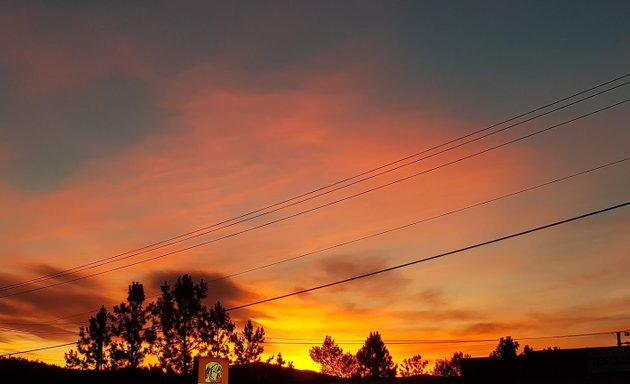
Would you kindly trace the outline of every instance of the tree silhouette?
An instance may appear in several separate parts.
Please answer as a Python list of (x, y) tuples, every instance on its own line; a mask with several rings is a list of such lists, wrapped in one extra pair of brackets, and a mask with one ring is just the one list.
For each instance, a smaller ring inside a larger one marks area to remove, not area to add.
[(142, 362), (149, 350), (149, 346), (144, 343), (151, 343), (155, 340), (152, 330), (143, 330), (148, 322), (148, 314), (144, 305), (145, 295), (142, 283), (132, 282), (128, 290), (127, 302), (113, 307), (113, 313), (110, 317), (112, 324), (112, 333), (116, 337), (111, 345), (111, 353), (112, 364), (119, 368), (128, 367), (134, 369), (138, 367)]
[(403, 359), (403, 363), (400, 370), (401, 376), (406, 377), (423, 374), (425, 369), (428, 364), (428, 360), (423, 360), (420, 354), (418, 354), (408, 359)]
[(275, 364), (281, 367), (285, 365), (286, 363), (286, 362), (283, 358), (281, 353), (280, 351), (277, 355), (276, 359), (276, 363)]
[(364, 346), (357, 352), (356, 357), (359, 364), (360, 376), (374, 378), (392, 378), (396, 376), (397, 366), (393, 363), (392, 358), (388, 350), (382, 340), (380, 335), (377, 330), (376, 332), (370, 332), (370, 334), (366, 340)]
[(471, 358), (471, 355), (460, 352), (455, 352), (451, 358), (440, 359), (436, 360), (435, 367), (433, 371), (433, 375), (438, 376), (461, 376), (461, 370), (460, 365), (462, 358)]
[(209, 314), (202, 302), (207, 293), (207, 284), (202, 280), (197, 285), (190, 275), (186, 274), (178, 278), (172, 289), (166, 281), (161, 287), (162, 296), (150, 307), (153, 318), (156, 337), (154, 345), (160, 365), (164, 371), (188, 374), (193, 367), (192, 352), (196, 351), (203, 352), (208, 350), (206, 340), (202, 335), (211, 335)]
[(230, 347), (229, 343), (234, 340), (235, 323), (231, 321), (229, 314), (219, 301), (210, 310), (209, 315), (207, 319), (208, 323), (201, 335), (208, 341), (210, 351), (214, 357), (220, 357), (227, 358), (230, 354)]
[[(88, 369), (88, 364), (87, 359), (79, 355), (79, 353), (71, 348), (68, 352), (64, 353), (65, 367), (69, 369)], [(81, 330), (80, 332), (80, 338), (82, 335)]]
[(110, 326), (108, 322), (108, 312), (103, 305), (97, 313), (97, 314), (89, 319), (89, 324), (87, 329), (82, 326), (79, 332), (79, 339), (77, 342), (77, 351), (71, 350), (65, 354), (66, 366), (69, 368), (80, 368), (84, 369), (93, 368), (98, 372), (107, 365), (108, 361), (106, 348), (110, 344), (112, 335)]
[(344, 353), (342, 349), (335, 343), (331, 336), (327, 335), (321, 347), (313, 347), (309, 350), (310, 358), (320, 365), (320, 372), (329, 375), (345, 378), (353, 377), (358, 375), (358, 363), (354, 355), (350, 353)]
[(556, 346), (550, 347), (552, 346), (543, 348), (543, 351), (555, 351), (560, 350), (560, 348)]
[(525, 345), (521, 354), (521, 356), (527, 356), (525, 357), (531, 356), (534, 351), (534, 349), (530, 346), (529, 345)]
[(255, 362), (260, 362), (260, 355), (264, 352), (265, 330), (261, 327), (257, 327), (255, 330), (251, 320), (248, 320), (243, 329), (242, 335), (234, 334), (233, 339), (235, 360), (236, 364), (245, 364)]
[(507, 336), (505, 339), (501, 337), (497, 346), (494, 351), (491, 352), (490, 357), (495, 358), (507, 359), (516, 358), (519, 346), (519, 343), (511, 338), (511, 336)]
[[(128, 289), (127, 301), (115, 306), (112, 313), (108, 313), (104, 306), (89, 321), (88, 327), (80, 327), (76, 350), (71, 349), (65, 354), (66, 366), (70, 368), (88, 369), (93, 368), (99, 371), (104, 368), (138, 368), (148, 353), (156, 354), (161, 369), (166, 373), (189, 374), (193, 365), (192, 353), (207, 354), (234, 359), (240, 364), (251, 362), (259, 362), (264, 349), (263, 345), (265, 333), (262, 327), (254, 328), (251, 321), (247, 321), (241, 337), (235, 330), (235, 325), (226, 309), (218, 301), (209, 311), (202, 302), (207, 294), (207, 284), (202, 280), (196, 284), (190, 275), (186, 274), (178, 278), (172, 288), (167, 281), (160, 287), (162, 294), (154, 303), (144, 306), (145, 296), (143, 285), (137, 282), (132, 282)], [(278, 362), (284, 364), (283, 357), (279, 356)]]

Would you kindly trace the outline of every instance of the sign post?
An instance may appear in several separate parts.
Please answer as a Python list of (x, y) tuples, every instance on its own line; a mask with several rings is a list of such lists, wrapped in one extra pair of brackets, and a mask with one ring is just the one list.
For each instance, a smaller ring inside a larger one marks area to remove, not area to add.
[(228, 384), (229, 372), (229, 360), (224, 358), (218, 358), (203, 356), (197, 356), (195, 359), (196, 383), (199, 384), (213, 383), (224, 384)]

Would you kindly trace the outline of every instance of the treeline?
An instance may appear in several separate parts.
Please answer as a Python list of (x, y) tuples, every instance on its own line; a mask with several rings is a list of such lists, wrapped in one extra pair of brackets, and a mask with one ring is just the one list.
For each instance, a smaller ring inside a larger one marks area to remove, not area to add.
[[(378, 332), (371, 332), (364, 344), (355, 355), (349, 352), (344, 353), (343, 349), (337, 345), (331, 336), (326, 336), (321, 347), (317, 346), (310, 349), (309, 353), (312, 359), (320, 365), (320, 372), (329, 375), (344, 378), (394, 378), (398, 373), (403, 377), (422, 375), (429, 375), (447, 377), (461, 376), (461, 360), (472, 356), (460, 352), (455, 352), (452, 357), (436, 360), (433, 370), (428, 370), (427, 367), (429, 362), (419, 354), (404, 359), (401, 365), (394, 364), (392, 357)], [(519, 343), (508, 336), (500, 339), (495, 349), (490, 353), (489, 357), (507, 361), (519, 355)], [(527, 356), (534, 351), (532, 347), (526, 345), (520, 355)]]
[[(263, 327), (255, 327), (249, 319), (242, 330), (238, 331), (225, 307), (219, 301), (209, 309), (202, 302), (207, 296), (207, 284), (202, 280), (197, 284), (190, 275), (186, 274), (177, 279), (172, 287), (167, 281), (160, 287), (161, 295), (153, 302), (147, 303), (142, 283), (134, 282), (129, 286), (127, 300), (113, 307), (111, 313), (103, 306), (89, 321), (88, 325), (80, 328), (76, 347), (65, 354), (66, 367), (71, 368), (103, 370), (135, 369), (142, 365), (148, 355), (156, 355), (159, 368), (165, 373), (189, 374), (193, 367), (193, 354), (206, 354), (217, 357), (227, 358), (234, 364), (243, 364), (259, 362), (264, 351), (265, 332)], [(280, 354), (275, 363), (285, 365)]]
[(395, 364), (389, 352), (378, 331), (370, 333), (364, 344), (355, 355), (349, 352), (344, 353), (343, 349), (337, 345), (331, 336), (326, 336), (322, 346), (312, 347), (309, 352), (311, 358), (320, 365), (320, 372), (329, 375), (345, 378), (393, 378), (399, 373), (404, 377), (426, 374), (432, 374), (438, 376), (460, 376), (460, 362), (462, 358), (469, 358), (471, 355), (465, 355), (461, 352), (456, 352), (452, 357), (436, 361), (435, 368), (430, 373), (427, 369), (428, 360), (423, 359), (420, 354), (404, 359), (401, 366)]
[[(147, 356), (155, 356), (158, 364), (148, 365), (153, 370), (158, 369), (164, 373), (189, 375), (193, 368), (193, 354), (202, 354), (229, 359), (231, 364), (242, 365), (261, 362), (261, 356), (264, 351), (265, 332), (263, 327), (255, 327), (249, 319), (239, 332), (225, 307), (219, 301), (208, 309), (202, 302), (207, 296), (207, 284), (202, 280), (197, 284), (189, 274), (179, 276), (172, 286), (167, 282), (160, 286), (161, 295), (154, 301), (147, 304), (143, 284), (133, 281), (128, 290), (127, 299), (109, 311), (103, 306), (89, 321), (87, 326), (80, 327), (76, 348), (65, 353), (66, 368), (89, 370), (134, 370), (145, 365), (144, 361)], [(343, 351), (330, 336), (326, 336), (322, 346), (312, 347), (309, 351), (310, 357), (319, 364), (321, 373), (342, 378), (392, 378), (399, 374), (404, 377), (428, 374), (439, 376), (460, 376), (460, 361), (471, 356), (457, 351), (452, 357), (437, 360), (432, 371), (427, 370), (428, 361), (418, 354), (403, 360), (400, 366), (396, 365), (378, 331), (370, 333), (362, 347), (354, 355)], [(496, 348), (491, 352), (490, 357), (509, 359), (518, 355), (519, 344), (509, 336), (500, 339)], [(265, 361), (279, 367), (293, 367), (293, 362), (286, 362), (279, 353)], [(534, 350), (526, 345), (522, 354), (526, 355)]]

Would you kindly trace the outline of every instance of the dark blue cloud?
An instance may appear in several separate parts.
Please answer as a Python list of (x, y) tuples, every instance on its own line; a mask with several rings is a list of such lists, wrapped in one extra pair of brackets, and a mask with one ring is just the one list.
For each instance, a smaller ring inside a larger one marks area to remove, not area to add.
[(28, 190), (44, 190), (52, 188), (89, 160), (119, 154), (134, 145), (144, 137), (165, 127), (166, 114), (159, 110), (152, 95), (141, 82), (125, 77), (109, 76), (96, 81), (82, 88), (68, 89), (28, 102), (10, 103), (0, 118), (1, 138), (6, 141), (14, 153), (8, 174), (9, 180), (19, 187)]
[(595, 2), (573, 1), (534, 2), (443, 2), (438, 3), (415, 2), (404, 3), (405, 12), (396, 12), (401, 19), (393, 31), (400, 37), (397, 50), (409, 69), (404, 72), (404, 82), (410, 87), (415, 86), (438, 90), (445, 87), (461, 98), (457, 101), (461, 111), (472, 113), (483, 105), (470, 100), (482, 100), (486, 94), (490, 99), (480, 114), (521, 105), (534, 95), (539, 98), (541, 93), (564, 95), (572, 85), (575, 90), (627, 72), (627, 63), (630, 53), (623, 42), (630, 31), (627, 16), (630, 12), (630, 3), (621, 1), (599, 4)]

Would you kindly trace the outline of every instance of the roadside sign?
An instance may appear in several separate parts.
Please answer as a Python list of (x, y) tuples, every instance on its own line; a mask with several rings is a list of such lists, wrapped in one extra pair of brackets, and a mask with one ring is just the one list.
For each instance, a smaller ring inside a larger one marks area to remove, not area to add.
[(197, 356), (195, 362), (197, 382), (199, 384), (213, 383), (222, 384), (228, 384), (229, 370), (229, 360), (224, 358), (218, 358), (202, 356)]

